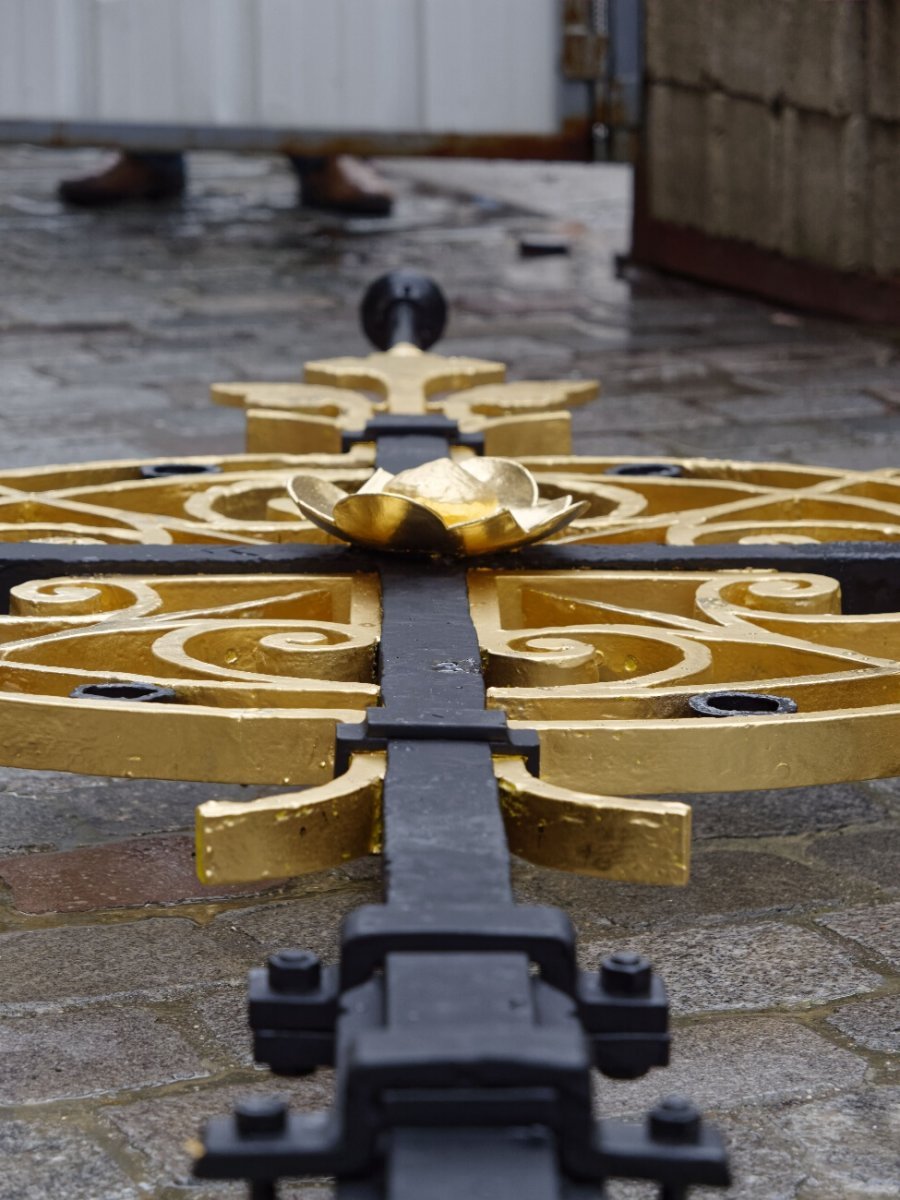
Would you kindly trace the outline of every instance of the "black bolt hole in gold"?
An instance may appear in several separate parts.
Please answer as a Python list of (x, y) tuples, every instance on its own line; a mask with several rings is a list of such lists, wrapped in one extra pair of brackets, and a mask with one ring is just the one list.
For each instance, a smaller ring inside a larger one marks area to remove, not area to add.
[(176, 703), (179, 697), (173, 689), (141, 683), (140, 682), (117, 682), (85, 684), (77, 686), (70, 694), (71, 698), (76, 699), (137, 702), (142, 703)]
[(165, 462), (141, 466), (140, 471), (140, 477), (147, 479), (157, 479), (189, 475), (221, 474), (221, 467), (215, 464), (209, 463), (177, 462)]
[(689, 706), (694, 715), (703, 717), (724, 718), (731, 717), (792, 714), (798, 711), (798, 704), (788, 697), (757, 693), (730, 691), (723, 691), (690, 697)]

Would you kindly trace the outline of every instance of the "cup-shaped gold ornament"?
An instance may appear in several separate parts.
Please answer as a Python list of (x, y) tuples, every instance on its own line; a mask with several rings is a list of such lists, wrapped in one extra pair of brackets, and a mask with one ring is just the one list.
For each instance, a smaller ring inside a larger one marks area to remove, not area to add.
[(472, 556), (519, 547), (553, 535), (587, 510), (586, 502), (573, 502), (571, 496), (542, 501), (536, 481), (530, 472), (513, 460), (489, 457), (474, 457), (459, 464), (445, 457), (393, 475), (379, 468), (356, 493), (350, 494), (331, 483), (309, 475), (299, 475), (289, 482), (289, 493), (305, 518), (337, 538), (381, 550)]

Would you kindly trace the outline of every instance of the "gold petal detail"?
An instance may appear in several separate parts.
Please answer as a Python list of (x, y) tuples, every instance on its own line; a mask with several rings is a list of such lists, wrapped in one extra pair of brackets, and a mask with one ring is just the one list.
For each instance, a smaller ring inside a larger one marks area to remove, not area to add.
[(399, 473), (385, 485), (385, 493), (406, 497), (426, 506), (438, 516), (444, 525), (452, 525), (492, 516), (501, 508), (496, 489), (450, 459), (439, 459)]
[(505, 506), (511, 508), (533, 506), (539, 502), (539, 493), (537, 483), (529, 471), (513, 460), (494, 457), (474, 457), (461, 464), (462, 469), (494, 490)]
[(304, 516), (319, 527), (339, 538), (344, 537), (333, 516), (335, 507), (339, 502), (347, 497), (347, 493), (329, 481), (306, 475), (299, 475), (290, 480), (288, 484), (288, 492)]
[(453, 539), (439, 518), (425, 506), (405, 497), (383, 494), (355, 495), (344, 497), (335, 507), (334, 518), (341, 537), (375, 548), (436, 553), (452, 552), (454, 546)]

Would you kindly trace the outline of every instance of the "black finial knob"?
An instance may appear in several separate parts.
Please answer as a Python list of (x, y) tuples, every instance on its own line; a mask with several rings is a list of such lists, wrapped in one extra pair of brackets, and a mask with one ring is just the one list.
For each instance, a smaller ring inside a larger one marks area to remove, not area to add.
[(447, 305), (444, 295), (433, 279), (419, 272), (408, 270), (395, 270), (380, 277), (368, 287), (360, 306), (360, 316), (363, 329), (367, 337), (377, 349), (386, 350), (402, 342), (408, 342), (424, 350), (439, 340), (445, 328), (447, 316)]

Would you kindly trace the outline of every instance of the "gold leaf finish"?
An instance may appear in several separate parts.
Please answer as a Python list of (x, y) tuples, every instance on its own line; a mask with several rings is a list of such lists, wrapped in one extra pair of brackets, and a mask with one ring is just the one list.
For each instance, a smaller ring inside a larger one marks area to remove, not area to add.
[[(551, 536), (557, 543), (704, 545), (900, 540), (900, 474), (693, 458), (656, 460), (571, 454), (570, 408), (595, 397), (597, 385), (582, 381), (506, 382), (502, 363), (425, 353), (405, 344), (386, 353), (309, 362), (303, 381), (216, 383), (212, 399), (246, 412), (245, 454), (11, 469), (0, 473), (0, 541), (141, 545), (359, 542), (370, 547), (475, 555)], [(900, 613), (845, 616), (837, 583), (825, 577), (767, 572), (698, 573), (501, 571), (469, 571), (471, 602), (491, 705), (541, 737), (541, 778), (533, 778), (517, 758), (495, 758), (501, 808), (512, 850), (538, 864), (620, 880), (672, 885), (688, 878), (690, 809), (670, 794), (793, 786), (900, 774)], [(197, 812), (200, 876), (216, 884), (282, 877), (334, 865), (379, 849), (384, 754), (357, 754), (344, 776), (334, 778), (335, 724), (360, 721), (380, 697), (375, 668), (381, 620), (377, 578), (364, 575), (61, 579), (22, 584), (12, 590), (10, 616), (0, 617), (0, 760), (7, 765), (126, 776), (252, 783), (307, 790), (243, 805), (212, 801)], [(484, 441), (484, 458), (458, 445), (447, 459), (392, 477), (376, 469), (373, 443), (341, 444), (380, 414), (441, 413)], [(797, 713), (716, 717), (691, 716), (690, 697), (721, 690), (780, 695), (797, 703)], [(172, 688), (175, 704), (71, 697), (74, 688), (124, 682)]]
[(338, 387), (374, 391), (384, 399), (386, 411), (399, 414), (418, 414), (427, 411), (429, 397), (437, 393), (458, 392), (478, 384), (501, 382), (505, 379), (505, 367), (503, 363), (459, 357), (450, 357), (424, 352), (407, 343), (402, 343), (385, 352), (373, 354), (363, 358), (348, 357), (309, 362), (305, 366), (305, 378), (308, 383), (327, 384)]
[(552, 501), (540, 500), (535, 478), (515, 461), (481, 457), (456, 464), (446, 457), (394, 475), (379, 470), (353, 496), (312, 476), (298, 476), (289, 483), (289, 492), (303, 515), (330, 535), (376, 549), (444, 554), (474, 555), (513, 548), (539, 540), (559, 531), (587, 509), (586, 502), (573, 504), (567, 495)]
[(689, 875), (691, 818), (690, 806), (680, 802), (639, 800), (608, 796), (590, 796), (530, 776), (521, 759), (496, 759), (495, 769), (500, 789), (501, 804), (510, 850), (521, 857), (538, 865), (621, 881), (674, 886), (687, 884)]
[(330, 782), (297, 794), (271, 797), (246, 804), (212, 800), (198, 807), (196, 818), (197, 871), (202, 883), (215, 884), (286, 878), (325, 869), (380, 850), (381, 797), (385, 765), (385, 754), (354, 755), (348, 772)]
[[(470, 593), (485, 665), (489, 705), (504, 709), (514, 725), (538, 730), (542, 749), (542, 780), (593, 794), (644, 795), (789, 787), (900, 774), (900, 613), (841, 616), (838, 583), (825, 577), (748, 571), (737, 573), (547, 572), (539, 573), (470, 571)], [(783, 696), (798, 704), (797, 714), (745, 715), (720, 719), (691, 715), (690, 697), (723, 690)]]
[[(572, 456), (569, 409), (596, 397), (598, 385), (589, 381), (504, 381), (505, 366), (491, 361), (436, 355), (405, 344), (384, 353), (307, 363), (304, 382), (219, 382), (211, 388), (214, 401), (244, 409), (247, 423), (247, 454), (192, 457), (173, 465), (160, 458), (0, 471), (0, 541), (40, 541), (93, 544), (254, 544), (262, 542), (309, 543), (343, 540), (326, 503), (312, 503), (321, 520), (302, 515), (287, 495), (288, 483), (299, 475), (352, 496), (364, 494), (374, 475), (374, 443), (357, 443), (342, 454), (342, 435), (361, 431), (376, 414), (440, 413), (457, 422), (464, 434), (482, 434), (487, 458), (513, 460), (535, 479), (541, 504), (568, 496), (585, 507), (568, 523), (556, 522), (538, 535), (571, 544), (650, 542), (669, 545), (796, 544), (836, 540), (879, 541), (900, 539), (900, 471), (867, 472), (695, 458), (653, 460), (656, 474), (646, 474), (647, 460), (608, 456)], [(498, 518), (488, 540), (479, 526), (446, 542), (466, 554), (518, 544), (517, 524), (527, 528), (510, 496), (500, 496), (514, 517)], [(359, 538), (371, 531), (371, 508), (347, 503), (346, 518)], [(412, 518), (408, 506), (383, 503), (377, 523), (407, 527)], [(451, 448), (454, 463), (471, 468), (480, 461), (468, 447)], [(141, 476), (173, 467), (178, 469), (157, 479)], [(422, 516), (412, 525), (434, 529)], [(384, 546), (381, 535), (367, 544)]]
[[(380, 624), (378, 585), (371, 576), (172, 577), (41, 581), (12, 588), (10, 617), (0, 618), (0, 756), (6, 765), (124, 776), (288, 785), (322, 783), (332, 778), (335, 723), (362, 720), (365, 708), (378, 701), (373, 669)], [(88, 684), (108, 685), (123, 681), (172, 687), (178, 700), (170, 704), (70, 697), (75, 688)]]

